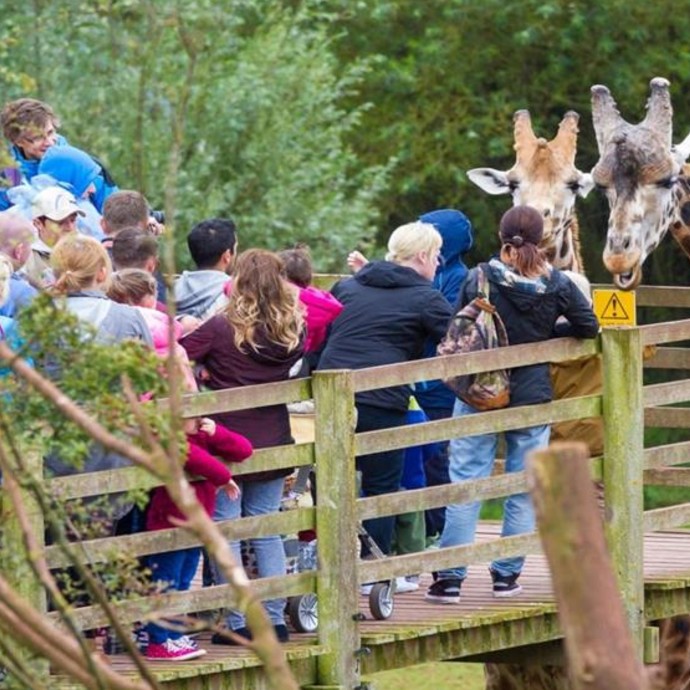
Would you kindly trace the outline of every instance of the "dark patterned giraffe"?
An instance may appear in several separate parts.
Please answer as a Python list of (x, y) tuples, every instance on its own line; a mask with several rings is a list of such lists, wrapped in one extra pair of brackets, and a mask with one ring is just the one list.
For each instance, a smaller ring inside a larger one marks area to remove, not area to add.
[(635, 126), (623, 120), (607, 86), (597, 85), (592, 87), (593, 122), (600, 157), (592, 172), (593, 181), (606, 193), (610, 207), (607, 236), (603, 257), (604, 264), (618, 287), (630, 291), (640, 283), (643, 264), (669, 230), (686, 254), (690, 257), (690, 203), (688, 199), (688, 171), (683, 164), (690, 154), (690, 134), (677, 147), (672, 144), (672, 109), (668, 80), (658, 77), (651, 80), (646, 117)]
[(475, 168), (467, 172), (469, 179), (486, 192), (493, 195), (510, 194), (514, 205), (525, 204), (536, 208), (544, 217), (544, 232), (542, 246), (547, 252), (551, 263), (558, 268), (584, 273), (580, 250), (579, 231), (575, 210), (575, 203), (577, 196), (585, 197), (593, 186), (591, 176), (578, 170), (575, 166), (579, 115), (572, 111), (566, 113), (561, 122), (556, 136), (550, 141), (536, 136), (533, 132), (529, 110), (518, 110), (514, 116), (514, 147), (516, 154), (516, 163), (508, 171), (501, 171), (491, 168)]

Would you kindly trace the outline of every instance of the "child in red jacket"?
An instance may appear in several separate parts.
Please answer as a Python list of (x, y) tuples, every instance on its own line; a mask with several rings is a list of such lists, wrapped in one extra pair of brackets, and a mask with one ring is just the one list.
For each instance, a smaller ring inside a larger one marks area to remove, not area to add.
[[(226, 465), (213, 456), (218, 456), (227, 462), (242, 462), (254, 452), (251, 443), (243, 436), (230, 430), (208, 418), (199, 419), (187, 420), (187, 458), (184, 468), (187, 473), (203, 479), (191, 481), (198, 499), (209, 515), (213, 515), (217, 490), (225, 491), (231, 499), (239, 498), (239, 489)], [(201, 547), (192, 547), (183, 550), (154, 554), (147, 558), (147, 565), (152, 570), (152, 581), (166, 583), (166, 590), (187, 591), (200, 563)], [(204, 655), (207, 650), (200, 649), (195, 641), (179, 632), (175, 632), (152, 623), (147, 626), (149, 642), (145, 657), (150, 660), (185, 660)], [(184, 516), (175, 504), (164, 487), (157, 487), (152, 493), (146, 516), (146, 529), (152, 531), (175, 527), (171, 519), (184, 520)]]

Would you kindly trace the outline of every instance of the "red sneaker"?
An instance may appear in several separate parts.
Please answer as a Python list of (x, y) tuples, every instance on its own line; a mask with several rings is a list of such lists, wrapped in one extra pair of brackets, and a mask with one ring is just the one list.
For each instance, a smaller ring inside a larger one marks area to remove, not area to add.
[(169, 640), (163, 643), (149, 643), (146, 653), (146, 659), (151, 661), (164, 660), (180, 661), (192, 659), (202, 656), (206, 653), (206, 650), (200, 649), (194, 649), (190, 647), (180, 646)]

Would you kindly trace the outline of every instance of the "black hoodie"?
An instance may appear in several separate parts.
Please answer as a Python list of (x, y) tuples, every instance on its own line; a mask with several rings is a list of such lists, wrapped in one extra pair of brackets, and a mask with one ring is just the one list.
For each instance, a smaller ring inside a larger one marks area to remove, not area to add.
[[(355, 369), (409, 361), (422, 357), (424, 344), (427, 338), (437, 343), (444, 335), (452, 312), (451, 306), (439, 291), (433, 288), (431, 283), (412, 269), (386, 261), (375, 261), (367, 264), (353, 277), (342, 280), (333, 287), (332, 293), (344, 306), (343, 311), (333, 323), (327, 342), (319, 360), (318, 369)], [(407, 411), (411, 389), (409, 385), (356, 393), (356, 402), (393, 410)]]

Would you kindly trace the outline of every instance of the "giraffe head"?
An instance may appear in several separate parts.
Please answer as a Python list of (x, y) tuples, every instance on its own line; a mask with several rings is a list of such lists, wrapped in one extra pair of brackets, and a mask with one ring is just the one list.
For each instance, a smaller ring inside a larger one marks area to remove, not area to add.
[(505, 172), (489, 168), (477, 168), (467, 171), (469, 179), (489, 194), (511, 194), (514, 205), (528, 205), (537, 209), (544, 217), (544, 235), (542, 246), (550, 252), (552, 262), (558, 266), (571, 267), (565, 257), (558, 255), (562, 250), (572, 252), (573, 248), (564, 244), (564, 238), (573, 220), (575, 199), (578, 195), (584, 198), (593, 187), (591, 175), (580, 172), (575, 166), (579, 115), (571, 110), (563, 117), (556, 136), (550, 141), (536, 136), (533, 131), (529, 111), (521, 110), (514, 114), (514, 147), (516, 154), (516, 161), (513, 167)]
[(592, 87), (593, 122), (600, 157), (592, 171), (594, 182), (606, 193), (610, 206), (606, 245), (603, 254), (603, 262), (620, 289), (633, 289), (640, 283), (643, 263), (659, 243), (679, 214), (677, 194), (677, 187), (683, 163), (690, 153), (690, 136), (676, 148), (672, 144), (672, 109), (669, 92), (669, 82), (662, 78), (654, 78), (650, 83), (651, 94), (647, 104), (647, 112), (643, 121), (635, 125), (628, 124), (620, 115), (608, 88), (599, 84)]

